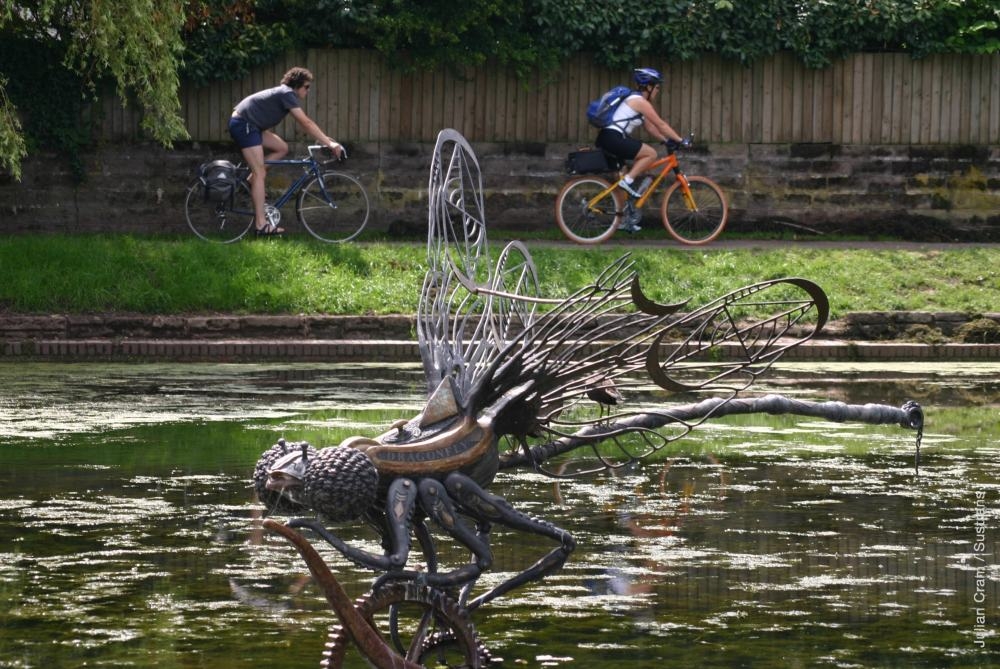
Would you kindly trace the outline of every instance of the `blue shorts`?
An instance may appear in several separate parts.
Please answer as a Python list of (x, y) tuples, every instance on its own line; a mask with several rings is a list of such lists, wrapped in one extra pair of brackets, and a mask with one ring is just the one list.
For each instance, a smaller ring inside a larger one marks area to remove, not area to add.
[(241, 118), (234, 116), (230, 118), (228, 126), (230, 134), (236, 143), (242, 148), (246, 148), (263, 145), (261, 130), (254, 125)]
[(633, 160), (643, 145), (641, 141), (624, 135), (616, 130), (605, 128), (599, 131), (595, 144), (598, 147), (624, 160)]

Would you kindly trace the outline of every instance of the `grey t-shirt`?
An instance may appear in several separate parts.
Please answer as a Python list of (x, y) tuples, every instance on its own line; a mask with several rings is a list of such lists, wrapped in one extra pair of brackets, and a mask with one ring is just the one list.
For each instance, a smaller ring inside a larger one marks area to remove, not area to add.
[(245, 98), (237, 104), (234, 111), (242, 118), (261, 130), (270, 129), (280, 123), (291, 109), (300, 107), (300, 101), (293, 89), (287, 85), (283, 84), (275, 87), (257, 92)]

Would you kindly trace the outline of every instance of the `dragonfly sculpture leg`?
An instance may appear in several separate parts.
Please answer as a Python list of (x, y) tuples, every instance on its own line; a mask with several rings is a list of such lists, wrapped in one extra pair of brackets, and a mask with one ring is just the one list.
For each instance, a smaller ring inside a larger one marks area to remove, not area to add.
[(531, 517), (513, 508), (504, 498), (489, 493), (469, 478), (461, 474), (456, 473), (448, 476), (444, 483), (451, 498), (457, 502), (464, 512), (482, 523), (505, 526), (514, 529), (547, 537), (557, 542), (557, 546), (530, 567), (469, 602), (468, 609), (473, 610), (515, 588), (541, 578), (562, 567), (575, 547), (575, 541), (570, 533), (546, 521)]
[[(417, 500), (417, 486), (409, 479), (396, 479), (389, 487), (386, 504), (385, 526), (382, 530), (382, 541), (385, 553), (381, 555), (352, 546), (329, 531), (319, 520), (302, 518), (289, 521), (288, 526), (294, 528), (307, 528), (315, 532), (348, 559), (360, 567), (390, 574), (400, 574), (408, 559), (411, 545), (410, 533), (414, 510)], [(419, 532), (417, 535), (426, 551), (423, 541)]]
[(472, 552), (474, 560), (464, 566), (444, 574), (428, 574), (423, 580), (436, 587), (462, 587), (471, 583), (492, 565), (492, 555), (487, 538), (462, 521), (443, 483), (433, 479), (424, 479), (420, 485), (421, 500), (424, 509), (435, 522), (450, 535)]

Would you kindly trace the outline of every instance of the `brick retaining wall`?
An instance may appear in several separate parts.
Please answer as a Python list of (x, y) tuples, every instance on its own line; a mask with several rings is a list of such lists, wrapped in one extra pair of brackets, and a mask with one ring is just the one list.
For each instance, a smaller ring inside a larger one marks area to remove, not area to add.
[[(190, 340), (55, 340), (0, 342), (0, 363), (28, 360), (54, 362), (297, 362), (341, 362), (418, 363), (420, 359), (416, 342), (387, 340)], [(1000, 344), (946, 344), (934, 345), (904, 342), (848, 342), (836, 340), (819, 340), (805, 343), (786, 352), (782, 359), (786, 361), (836, 362), (995, 362), (1000, 359)], [(724, 344), (718, 348), (721, 358), (741, 356), (744, 348), (737, 344)]]
[[(353, 316), (264, 316), (200, 315), (193, 316), (89, 315), (46, 315), (40, 316), (0, 314), (0, 362), (22, 360), (77, 361), (134, 361), (138, 360), (207, 361), (320, 361), (419, 362), (412, 316), (359, 317)], [(957, 342), (927, 344), (894, 339), (912, 325), (931, 326), (950, 336), (969, 318), (951, 313), (876, 312), (852, 314), (828, 324), (819, 337), (786, 353), (785, 360), (854, 361), (1000, 361), (1000, 343), (976, 344)], [(739, 355), (740, 349), (736, 344), (719, 347), (722, 354)], [(986, 316), (1000, 323), (1000, 314), (991, 314)]]
[(34, 315), (0, 314), (0, 341), (47, 340), (121, 340), (125, 339), (184, 340), (258, 339), (265, 340), (356, 340), (415, 339), (414, 318), (409, 316), (383, 316), (377, 317), (309, 315), (227, 315), (149, 316), (132, 314)]
[[(415, 317), (404, 315), (371, 316), (341, 315), (176, 315), (170, 316), (110, 313), (106, 314), (31, 315), (0, 314), (0, 341), (125, 339), (184, 340), (258, 339), (265, 340), (416, 340)], [(958, 312), (853, 312), (827, 324), (817, 338), (862, 341), (896, 340), (905, 336), (910, 327), (918, 325), (937, 330), (945, 337), (953, 337), (962, 325), (978, 317)], [(1000, 312), (981, 315), (1000, 324)]]
[[(700, 146), (682, 156), (686, 173), (709, 175), (721, 184), (731, 200), (731, 230), (790, 225), (831, 232), (897, 236), (910, 240), (1000, 240), (1000, 146), (882, 146), (814, 144), (715, 145)], [(125, 232), (138, 234), (187, 233), (183, 210), (185, 189), (199, 163), (213, 158), (238, 158), (231, 145), (187, 144), (169, 151), (154, 145), (105, 145), (87, 156), (87, 183), (74, 186), (64, 160), (52, 155), (35, 154), (25, 162), (22, 183), (0, 175), (0, 212), (4, 231)], [(514, 230), (553, 226), (553, 199), (566, 178), (562, 163), (572, 145), (540, 144), (482, 144), (474, 146), (484, 175), (488, 224), (493, 227)], [(426, 183), (433, 145), (424, 143), (374, 143), (349, 146), (351, 158), (341, 168), (361, 178), (373, 199), (372, 229), (394, 231), (426, 229)], [(287, 184), (295, 170), (276, 167), (268, 184), (280, 188)], [(291, 223), (289, 232), (302, 233), (299, 224)]]

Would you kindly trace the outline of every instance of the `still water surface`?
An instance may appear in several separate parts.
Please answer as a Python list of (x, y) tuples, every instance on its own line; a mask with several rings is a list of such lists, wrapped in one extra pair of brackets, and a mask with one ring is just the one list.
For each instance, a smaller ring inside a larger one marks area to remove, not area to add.
[[(517, 507), (574, 532), (578, 547), (562, 572), (485, 607), (475, 620), (487, 647), (509, 667), (1000, 667), (1000, 567), (1000, 477), (1000, 365), (918, 366), (785, 365), (754, 389), (811, 399), (900, 404), (912, 398), (924, 405), (928, 421), (919, 476), (914, 473), (913, 434), (892, 426), (871, 427), (775, 416), (738, 417), (708, 424), (672, 447), (666, 457), (623, 474), (557, 483), (529, 472), (503, 473), (492, 488)], [(16, 365), (0, 367), (0, 667), (317, 667), (331, 615), (291, 547), (254, 529), (259, 511), (246, 485), (256, 458), (280, 436), (327, 446), (353, 434), (373, 434), (420, 409), (423, 383), (419, 366), (267, 365)], [(515, 534), (497, 533), (495, 572), (519, 571), (551, 548)], [(372, 577), (330, 554), (330, 561), (352, 595), (363, 595)], [(663, 404), (664, 399), (652, 393), (629, 401)], [(370, 543), (370, 537), (347, 528), (343, 536)]]

